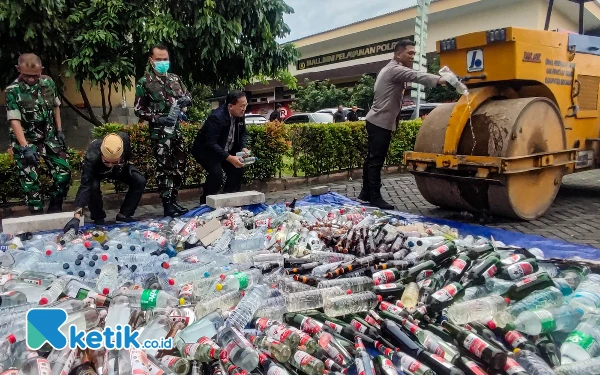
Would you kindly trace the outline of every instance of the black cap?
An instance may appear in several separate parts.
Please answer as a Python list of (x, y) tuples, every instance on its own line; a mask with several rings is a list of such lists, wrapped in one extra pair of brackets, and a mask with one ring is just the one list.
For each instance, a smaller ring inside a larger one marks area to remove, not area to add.
[(145, 251), (145, 247), (142, 246), (141, 249), (142, 253), (143, 252)]
[(133, 272), (135, 272), (136, 268), (137, 270), (137, 265), (133, 264), (135, 265), (132, 265), (128, 268)]
[(116, 245), (117, 249), (122, 249), (122, 245), (121, 244), (117, 244), (119, 245)]
[(104, 245), (103, 244), (102, 249), (106, 251), (107, 250), (109, 250), (109, 246), (108, 245)]
[(72, 271), (68, 271), (67, 274), (69, 275), (73, 275), (73, 272)]
[(80, 277), (84, 277), (85, 276), (85, 272), (82, 270), (78, 272), (78, 276)]
[(76, 264), (74, 265), (80, 266), (81, 265), (81, 261), (82, 260), (78, 259), (74, 262)]
[(79, 254), (76, 259), (79, 260), (83, 260), (84, 258), (85, 257), (81, 254)]
[(93, 255), (92, 258), (92, 260), (97, 261), (98, 259), (98, 255)]
[(130, 248), (131, 251), (135, 251), (136, 249), (137, 248), (133, 245), (131, 245)]
[(63, 269), (69, 269), (70, 266), (69, 263), (64, 263), (63, 265)]
[(97, 269), (93, 272), (97, 275), (100, 275), (101, 271), (101, 269)]
[(119, 273), (121, 271), (122, 267), (119, 265), (117, 265)]
[(94, 267), (95, 266), (95, 262), (93, 261), (89, 261), (88, 264), (90, 267)]

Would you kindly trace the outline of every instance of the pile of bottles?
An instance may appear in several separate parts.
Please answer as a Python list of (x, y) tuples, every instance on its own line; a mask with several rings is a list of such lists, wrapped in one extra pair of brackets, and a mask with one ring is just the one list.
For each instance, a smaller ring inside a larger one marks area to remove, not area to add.
[[(108, 231), (95, 229), (79, 233), (33, 235), (0, 233), (0, 373), (4, 375), (117, 375), (249, 375), (339, 375), (348, 373), (362, 375), (500, 375), (600, 375), (600, 277), (582, 263), (556, 264), (544, 258), (543, 250), (512, 247), (492, 239), (461, 235), (450, 227), (405, 221), (388, 213), (359, 206), (300, 206), (293, 202), (284, 207), (272, 206), (257, 214), (240, 209), (219, 209), (190, 219), (170, 218), (137, 223)], [(139, 339), (172, 340), (169, 348), (54, 348), (47, 343), (35, 351), (26, 344), (26, 313), (33, 308), (61, 308), (68, 314), (62, 329), (91, 332), (128, 326), (139, 333)], [(204, 247), (201, 228), (213, 220), (220, 221), (224, 234)]]

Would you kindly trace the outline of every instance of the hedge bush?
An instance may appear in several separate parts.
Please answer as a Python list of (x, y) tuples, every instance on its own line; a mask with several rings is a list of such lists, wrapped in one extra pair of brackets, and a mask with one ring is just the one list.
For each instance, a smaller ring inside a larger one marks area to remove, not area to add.
[[(282, 170), (291, 169), (294, 175), (316, 176), (342, 170), (362, 167), (366, 147), (367, 135), (364, 121), (335, 124), (311, 124), (285, 125), (274, 123), (248, 126), (248, 145), (252, 152), (258, 159), (256, 163), (246, 168), (244, 176), (245, 182), (281, 176)], [(148, 127), (142, 124), (130, 125), (110, 123), (94, 128), (93, 134), (97, 139), (113, 132), (124, 131), (130, 135), (132, 151), (134, 156), (132, 161), (148, 180), (147, 188), (156, 188), (155, 175), (155, 163), (152, 155)], [(398, 129), (394, 134), (386, 161), (386, 165), (398, 165), (402, 163), (404, 152), (412, 149), (421, 124), (420, 120), (400, 122)], [(11, 200), (23, 198), (18, 175), (12, 155), (8, 153), (0, 153), (0, 200), (5, 203)], [(205, 175), (201, 166), (189, 154), (187, 164), (185, 186), (190, 187), (198, 186), (203, 180)], [(184, 123), (182, 126), (185, 148), (189, 150), (201, 124)], [(69, 159), (76, 178), (81, 165), (83, 152), (69, 149)], [(51, 180), (42, 172), (42, 191), (45, 195)], [(124, 186), (116, 186), (117, 191), (122, 190)], [(286, 166), (284, 157), (290, 160)]]

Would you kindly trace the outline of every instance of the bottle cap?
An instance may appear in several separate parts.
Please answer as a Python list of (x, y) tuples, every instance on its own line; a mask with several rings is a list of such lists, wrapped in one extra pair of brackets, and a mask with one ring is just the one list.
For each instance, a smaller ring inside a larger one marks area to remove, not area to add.
[(517, 354), (517, 353), (521, 351), (521, 349), (517, 348), (516, 347), (513, 351), (513, 353)]
[(207, 278), (211, 275), (210, 274), (207, 270), (206, 273), (205, 271), (203, 275), (206, 279)]
[(105, 287), (104, 289), (103, 287), (102, 294), (106, 296), (106, 294), (107, 296), (110, 292), (109, 288)]
[(505, 300), (507, 304), (508, 305), (509, 305), (511, 301), (510, 298), (506, 297), (505, 296)]
[(118, 248), (116, 249), (122, 249), (122, 245), (120, 244), (119, 243), (116, 247)]
[(14, 344), (16, 341), (16, 337), (12, 334), (11, 334), (7, 336), (7, 342), (8, 340), (10, 344)]
[(48, 256), (52, 255), (52, 250), (48, 249), (49, 250), (46, 250), (45, 254)]
[(172, 286), (173, 285), (175, 284), (175, 280), (171, 278), (168, 280), (168, 284)]
[(374, 280), (374, 285), (376, 286), (380, 284), (380, 280), (379, 279), (375, 279), (377, 280)]
[(217, 284), (215, 288), (217, 291), (221, 291), (223, 289), (223, 285), (219, 283), (220, 284)]
[(167, 262), (163, 262), (161, 266), (162, 266), (163, 269), (169, 269), (170, 267), (169, 263)]
[(63, 265), (63, 269), (69, 269), (70, 266), (69, 263), (64, 263)]
[(227, 277), (223, 274), (222, 274), (219, 276), (221, 280), (223, 280)]
[(346, 292), (346, 294), (350, 295), (351, 293), (352, 295), (352, 290), (350, 289), (349, 288)]
[(179, 301), (179, 305), (184, 305), (185, 303), (186, 302), (184, 298), (180, 298)]
[(379, 302), (380, 304), (383, 300), (383, 297), (381, 295), (377, 295), (378, 304)]
[(48, 299), (46, 297), (42, 297), (39, 301), (40, 306), (41, 305), (44, 305), (48, 303)]
[(497, 324), (492, 320), (491, 320), (487, 322), (487, 326), (491, 329), (492, 329), (492, 330), (497, 328)]
[(90, 248), (91, 247), (91, 243), (90, 241), (86, 241), (85, 240), (84, 245), (86, 248)]

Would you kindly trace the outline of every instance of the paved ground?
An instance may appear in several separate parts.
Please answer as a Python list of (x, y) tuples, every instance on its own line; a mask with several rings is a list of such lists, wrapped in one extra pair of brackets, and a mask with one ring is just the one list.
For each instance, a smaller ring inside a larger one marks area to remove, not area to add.
[[(571, 175), (565, 177), (557, 198), (551, 208), (546, 215), (538, 220), (529, 222), (517, 221), (501, 218), (466, 215), (459, 212), (440, 209), (430, 204), (422, 197), (417, 188), (413, 177), (409, 174), (402, 174), (384, 177), (382, 192), (385, 199), (394, 204), (399, 211), (408, 212), (425, 216), (475, 223), (530, 234), (537, 234), (548, 238), (565, 240), (571, 242), (585, 244), (600, 248), (600, 170)], [(268, 193), (266, 202), (270, 204), (291, 201), (294, 197), (299, 198), (303, 197), (309, 193), (309, 187), (302, 189)], [(361, 185), (359, 181), (349, 181), (344, 183), (329, 184), (332, 191), (354, 198), (359, 194)], [(162, 214), (162, 209), (159, 205), (151, 206), (147, 205), (139, 208), (137, 215), (144, 217), (154, 217)], [(198, 202), (191, 201), (182, 203), (187, 207), (196, 207)], [(114, 218), (117, 211), (108, 211), (108, 218)]]

